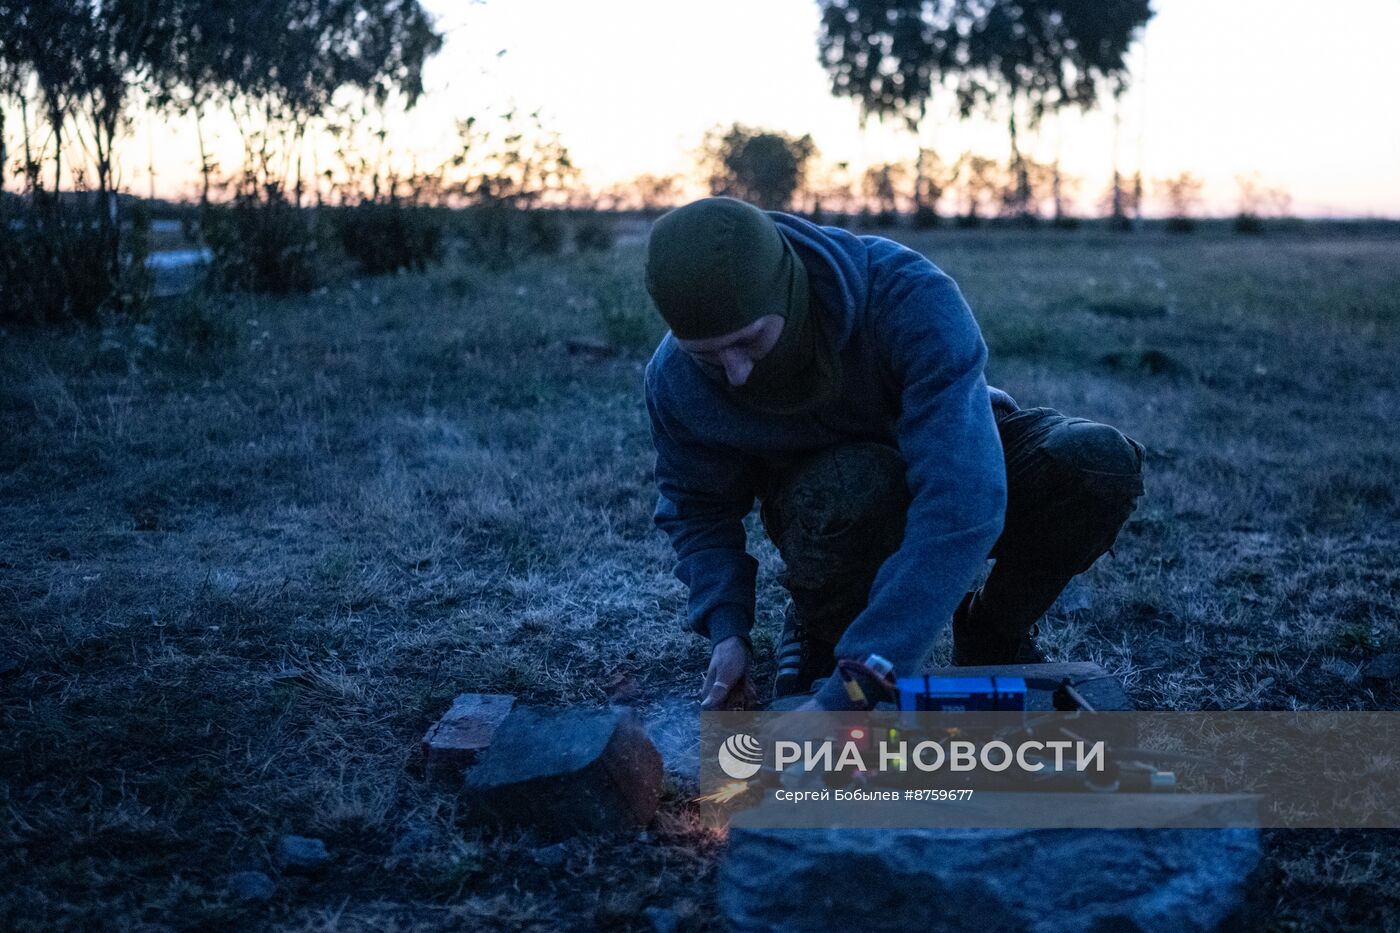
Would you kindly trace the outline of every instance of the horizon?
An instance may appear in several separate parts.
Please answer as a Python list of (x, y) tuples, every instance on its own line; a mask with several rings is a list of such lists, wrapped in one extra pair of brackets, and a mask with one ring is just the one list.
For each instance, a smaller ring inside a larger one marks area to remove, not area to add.
[[(934, 148), (948, 162), (970, 151), (1004, 161), (1010, 149), (1003, 119), (955, 119), (946, 95), (936, 97), (917, 137), (899, 126), (872, 120), (862, 129), (856, 103), (833, 97), (816, 53), (817, 5), (811, 0), (772, 0), (756, 10), (728, 0), (698, 8), (660, 7), (637, 0), (606, 0), (585, 6), (543, 0), (461, 5), (449, 0), (426, 0), (446, 43), (425, 69), (425, 93), (414, 110), (389, 116), (389, 142), (404, 163), (434, 164), (446, 158), (456, 140), (456, 119), (506, 110), (540, 111), (544, 127), (559, 133), (587, 187), (598, 190), (644, 174), (683, 176), (683, 197), (704, 195), (693, 156), (707, 130), (736, 123), (814, 137), (820, 167), (848, 161), (857, 174), (870, 164), (911, 160), (920, 144)], [(1188, 170), (1205, 183), (1198, 217), (1223, 217), (1236, 213), (1237, 176), (1250, 175), (1290, 195), (1290, 215), (1317, 218), (1400, 219), (1400, 121), (1376, 119), (1370, 96), (1352, 89), (1400, 84), (1400, 59), (1388, 53), (1389, 37), (1400, 31), (1400, 5), (1383, 0), (1348, 0), (1326, 16), (1297, 1), (1240, 0), (1223, 8), (1203, 0), (1156, 0), (1155, 14), (1131, 51), (1132, 78), (1121, 104), (1117, 154), (1125, 176), (1140, 170), (1146, 187), (1144, 217), (1164, 215), (1156, 181)], [(1025, 156), (1042, 161), (1061, 160), (1068, 174), (1083, 179), (1073, 203), (1079, 215), (1093, 215), (1110, 179), (1115, 153), (1112, 101), (1084, 114), (1074, 109), (1047, 116), (1038, 129), (1023, 133)], [(199, 156), (192, 118), (156, 118), (138, 112), (120, 152), (124, 190), (179, 201), (197, 193)], [(238, 164), (242, 147), (230, 117), (222, 113), (204, 123), (211, 151), (225, 170)], [(307, 150), (310, 165), (333, 164), (330, 141), (319, 136)], [(714, 48), (724, 47), (723, 68), (711, 68)], [(685, 43), (657, 42), (658, 35), (686, 35)], [(1311, 66), (1299, 68), (1297, 50), (1307, 50)]]

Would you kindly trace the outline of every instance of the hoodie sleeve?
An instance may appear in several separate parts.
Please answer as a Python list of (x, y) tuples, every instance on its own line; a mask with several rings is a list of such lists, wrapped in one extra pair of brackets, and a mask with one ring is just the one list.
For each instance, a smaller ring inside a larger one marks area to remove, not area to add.
[[(872, 652), (890, 659), (899, 675), (918, 671), (935, 639), (982, 568), (1002, 528), (1007, 498), (1004, 459), (984, 376), (987, 350), (970, 310), (953, 281), (929, 261), (913, 256), (888, 273), (891, 280), (871, 297), (872, 331), (879, 353), (900, 395), (900, 411), (895, 427), (911, 497), (902, 545), (879, 569), (865, 610), (854, 620), (835, 649), (838, 657), (859, 659)], [(846, 695), (835, 677), (822, 690), (818, 700), (825, 708), (842, 708)]]
[(656, 456), (655, 476), (659, 492), (654, 519), (656, 525), (668, 535), (677, 556), (675, 574), (689, 589), (687, 620), (694, 630), (716, 644), (735, 634), (747, 640), (753, 623), (757, 561), (747, 553), (743, 521), (755, 502), (750, 470), (742, 454), (699, 444), (666, 410), (665, 385), (652, 366), (647, 369), (646, 398)]

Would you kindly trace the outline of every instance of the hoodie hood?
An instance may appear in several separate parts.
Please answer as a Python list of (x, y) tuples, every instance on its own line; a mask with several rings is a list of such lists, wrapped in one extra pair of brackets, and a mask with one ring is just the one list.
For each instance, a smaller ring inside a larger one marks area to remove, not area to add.
[(870, 244), (866, 240), (839, 228), (818, 226), (800, 217), (780, 212), (769, 212), (782, 234), (793, 247), (806, 268), (814, 313), (822, 313), (828, 334), (838, 352), (843, 350), (858, 322), (864, 315), (869, 297)]

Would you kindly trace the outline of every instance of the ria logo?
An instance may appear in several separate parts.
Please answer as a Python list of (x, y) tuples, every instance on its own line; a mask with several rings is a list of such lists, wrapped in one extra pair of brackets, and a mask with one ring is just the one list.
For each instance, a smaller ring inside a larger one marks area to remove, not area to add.
[(757, 774), (761, 767), (763, 757), (761, 744), (753, 736), (738, 732), (726, 739), (719, 749), (717, 756), (721, 770), (729, 777), (736, 780), (746, 780)]

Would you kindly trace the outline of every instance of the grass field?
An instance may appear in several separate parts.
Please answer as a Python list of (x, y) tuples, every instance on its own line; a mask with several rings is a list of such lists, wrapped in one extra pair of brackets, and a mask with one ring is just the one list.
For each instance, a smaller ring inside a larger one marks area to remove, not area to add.
[[(655, 338), (633, 243), (609, 255), (539, 261), (499, 274), (455, 262), (424, 276), (341, 282), (298, 300), (217, 297), (175, 302), (146, 322), (59, 334), (5, 333), (0, 351), (0, 924), (0, 928), (184, 928), (233, 922), (290, 929), (646, 928), (645, 906), (672, 907), (690, 928), (714, 925), (713, 871), (720, 844), (697, 829), (688, 802), (672, 793), (647, 838), (575, 841), (563, 866), (540, 868), (528, 838), (487, 835), (459, 822), (453, 794), (423, 783), (412, 751), (423, 731), (459, 691), (510, 692), (534, 704), (646, 703), (696, 690), (708, 651), (682, 624), (683, 596), (665, 539), (651, 527), (650, 443), (640, 391), (642, 368)], [(1400, 235), (1116, 236), (1092, 232), (953, 231), (906, 237), (960, 281), (992, 347), (991, 379), (1019, 400), (1113, 423), (1148, 446), (1148, 493), (1115, 550), (1083, 579), (1091, 606), (1044, 625), (1053, 656), (1098, 661), (1121, 676), (1140, 707), (1172, 709), (1396, 709), (1400, 688), (1359, 676), (1367, 658), (1400, 649)], [(1400, 833), (1278, 832), (1269, 835), (1250, 926), (1283, 930), (1400, 927)], [(252, 907), (231, 899), (224, 880), (231, 871), (270, 870), (270, 846), (287, 831), (325, 838), (334, 860), (321, 879), (282, 878), (273, 900)], [(771, 546), (760, 540), (759, 668), (768, 677), (780, 603)], [(394, 842), (414, 829), (427, 843), (386, 866)]]

